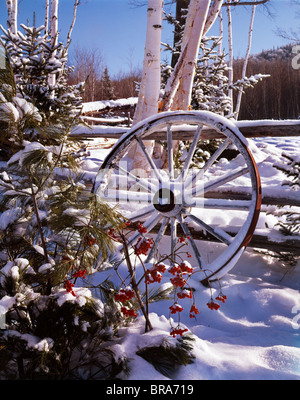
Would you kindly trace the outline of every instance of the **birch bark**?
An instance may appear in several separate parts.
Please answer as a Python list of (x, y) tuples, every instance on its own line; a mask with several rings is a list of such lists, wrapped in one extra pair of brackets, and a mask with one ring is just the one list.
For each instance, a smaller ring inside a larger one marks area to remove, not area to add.
[(182, 41), (182, 53), (185, 52), (184, 57), (180, 57), (178, 61), (182, 63), (179, 71), (174, 71), (177, 75), (176, 80), (172, 75), (169, 80), (174, 82), (169, 91), (168, 95), (171, 100), (169, 102), (169, 107), (173, 110), (188, 110), (191, 100), (192, 89), (197, 58), (205, 24), (207, 19), (210, 4), (212, 0), (192, 0), (189, 7), (187, 18)]
[(47, 35), (49, 31), (48, 32), (49, 26), (49, 0), (46, 0), (45, 7), (45, 35)]
[(6, 4), (8, 13), (7, 26), (13, 34), (17, 34), (18, 29), (17, 26), (17, 22), (18, 4), (18, 0), (6, 0)]
[[(231, 9), (230, 5), (227, 5), (227, 9), (228, 29), (228, 40), (229, 56), (228, 67), (229, 65), (228, 80), (228, 84), (231, 85), (233, 84), (233, 45), (232, 28), (232, 24)], [(228, 95), (231, 101), (230, 112), (231, 115), (233, 112), (233, 89), (229, 89), (228, 91)], [(232, 0), (228, 0), (228, 3), (232, 2), (230, 1)]]
[[(249, 58), (251, 49), (252, 40), (253, 28), (255, 13), (256, 8), (256, 4), (254, 4), (252, 8), (252, 10), (249, 28), (248, 43), (247, 49), (245, 57), (242, 71), (242, 75), (241, 79), (243, 80), (246, 76), (246, 72)], [(243, 92), (239, 90), (237, 97), (235, 112), (235, 118), (237, 119), (239, 114), (241, 103), (242, 96)]]
[(203, 34), (205, 36), (214, 23), (220, 12), (224, 0), (214, 0), (211, 6), (210, 7), (209, 11), (205, 24)]
[[(50, 30), (51, 44), (53, 51), (53, 56), (54, 56), (56, 52), (55, 49), (56, 45), (57, 47), (58, 37), (58, 8), (59, 0), (51, 0), (50, 11)], [(48, 79), (48, 82), (49, 86), (55, 86), (56, 80), (55, 74), (51, 74)]]
[[(161, 38), (162, 24), (163, 0), (148, 0), (147, 19), (147, 26), (144, 58), (142, 79), (140, 88), (138, 101), (133, 121), (133, 125), (148, 117), (158, 113), (158, 105), (160, 92), (161, 66)], [(138, 145), (134, 145), (128, 155), (134, 161), (133, 165), (134, 169), (143, 170), (145, 169), (145, 157), (141, 149)], [(145, 141), (144, 143), (149, 152), (152, 156), (154, 141)]]
[(163, 4), (163, 0), (148, 0), (147, 21), (147, 27), (142, 80), (139, 94), (138, 105), (133, 120), (133, 125), (147, 117), (148, 117), (158, 112), (158, 102), (160, 91), (161, 63), (160, 65), (161, 42), (162, 20)]

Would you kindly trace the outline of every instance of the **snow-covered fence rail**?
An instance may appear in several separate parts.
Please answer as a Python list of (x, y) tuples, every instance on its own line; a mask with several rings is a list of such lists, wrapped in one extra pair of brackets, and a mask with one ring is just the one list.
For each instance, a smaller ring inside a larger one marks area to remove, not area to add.
[[(260, 120), (258, 121), (236, 121), (237, 126), (243, 135), (247, 138), (270, 137), (283, 137), (300, 136), (300, 120)], [(106, 138), (119, 139), (123, 133), (128, 132), (129, 128), (120, 127), (116, 128), (110, 128), (103, 126), (93, 126), (89, 127), (79, 126), (72, 132), (72, 136), (83, 139)], [(178, 126), (173, 132), (173, 140), (190, 140), (194, 135), (195, 130), (184, 126)], [(216, 131), (212, 129), (204, 128), (201, 134), (201, 139), (206, 139), (221, 138), (222, 136)], [(158, 140), (162, 138), (162, 133), (158, 132), (149, 135), (149, 139), (153, 140), (157, 139)]]
[[(243, 135), (247, 138), (278, 137), (287, 137), (300, 136), (300, 120), (260, 120), (258, 121), (236, 121), (236, 124)], [(125, 133), (129, 131), (129, 128), (123, 127), (91, 126), (93, 127), (78, 126), (73, 132), (71, 136), (82, 139), (108, 138), (117, 140)], [(292, 192), (289, 196), (286, 192), (283, 197), (277, 195), (273, 196), (269, 194), (263, 194), (262, 204), (280, 206), (287, 205), (300, 207), (300, 196), (296, 192)], [(195, 129), (185, 126), (178, 126), (173, 128), (173, 140), (189, 140), (194, 137)], [(206, 139), (221, 138), (221, 135), (213, 129), (203, 128), (201, 135), (201, 139)], [(241, 190), (239, 193), (232, 193), (232, 199), (247, 199), (248, 195)], [(158, 140), (162, 139), (164, 132), (155, 132), (149, 136), (149, 139)], [(213, 197), (214, 193), (212, 192), (207, 195)], [(222, 196), (219, 191), (217, 196)]]
[[(293, 137), (300, 136), (300, 120), (261, 120), (259, 121), (237, 121), (235, 122), (243, 135), (247, 138), (280, 137)], [(264, 229), (264, 232), (255, 231), (249, 246), (278, 252), (291, 250), (296, 255), (300, 255), (300, 237), (294, 236), (286, 236), (277, 231)], [(89, 127), (78, 127), (72, 132), (72, 136), (83, 139), (105, 138), (118, 139), (125, 133), (131, 128), (123, 127), (98, 126)], [(293, 206), (300, 207), (300, 195), (295, 191), (285, 191), (281, 195), (263, 190), (262, 205), (269, 206)], [(188, 140), (192, 139), (195, 133), (195, 129), (190, 126), (179, 125), (173, 127), (173, 140)], [(228, 198), (228, 194), (232, 200), (248, 200), (249, 194), (240, 189), (232, 193), (224, 193), (224, 198)], [(201, 138), (205, 139), (220, 138), (221, 136), (218, 132), (212, 129), (204, 128), (201, 134)], [(195, 231), (192, 235), (196, 238), (211, 241), (216, 241), (215, 237), (207, 232), (200, 231)], [(218, 189), (218, 193), (210, 192), (205, 195), (206, 198), (215, 198), (222, 199), (222, 193)], [(158, 140), (162, 139), (164, 132), (155, 131), (149, 138)], [(230, 226), (231, 230), (225, 229), (228, 234), (235, 234)], [(158, 225), (155, 229), (159, 229)]]

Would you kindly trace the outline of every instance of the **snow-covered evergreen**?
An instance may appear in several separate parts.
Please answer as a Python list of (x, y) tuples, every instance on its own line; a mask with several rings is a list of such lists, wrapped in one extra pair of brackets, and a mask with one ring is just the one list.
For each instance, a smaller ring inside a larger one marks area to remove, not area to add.
[[(4, 48), (11, 63), (16, 82), (17, 94), (32, 103), (39, 111), (43, 119), (50, 123), (53, 117), (57, 121), (58, 116), (63, 117), (67, 115), (75, 118), (81, 106), (81, 95), (84, 83), (73, 86), (67, 85), (67, 78), (73, 69), (67, 65), (68, 55), (67, 50), (61, 42), (53, 46), (48, 32), (45, 33), (45, 26), (31, 27), (21, 24), (23, 32), (19, 31), (15, 34), (9, 29), (5, 29), (1, 27), (3, 34), (0, 40)], [(51, 82), (50, 77), (55, 75), (55, 81)]]

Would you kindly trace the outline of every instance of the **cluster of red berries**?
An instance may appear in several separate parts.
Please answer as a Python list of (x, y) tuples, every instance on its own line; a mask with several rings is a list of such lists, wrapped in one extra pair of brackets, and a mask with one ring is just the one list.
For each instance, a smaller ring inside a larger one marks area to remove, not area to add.
[(194, 302), (192, 306), (192, 308), (191, 306), (189, 317), (192, 318), (196, 318), (196, 315), (199, 314), (199, 311)]
[(186, 237), (188, 238), (180, 237), (179, 236), (178, 242), (181, 243), (185, 243), (186, 238), (187, 239), (190, 240), (190, 236)]
[[(130, 287), (125, 287), (127, 288), (121, 288), (118, 293), (115, 294), (115, 300), (124, 303), (127, 301), (131, 300), (134, 296), (134, 293)], [(121, 306), (121, 311), (125, 317), (137, 317), (137, 315), (134, 309), (130, 309), (127, 307), (123, 306), (122, 308)]]
[(137, 315), (134, 309), (130, 309), (126, 307), (121, 307), (121, 311), (124, 315), (126, 317), (135, 317), (136, 319)]
[(180, 299), (188, 298), (192, 299), (193, 295), (192, 290), (184, 289), (181, 290), (181, 291), (177, 293), (177, 297)]
[[(76, 295), (73, 289), (74, 285), (75, 286), (68, 278), (64, 283), (63, 288), (66, 289), (67, 292), (70, 293), (75, 297), (76, 297)], [(80, 269), (82, 270), (77, 270), (73, 272), (72, 277), (73, 278), (81, 278), (85, 279), (85, 276), (87, 273), (86, 269)]]
[(192, 274), (193, 272), (193, 267), (186, 261), (185, 261), (180, 264), (175, 265), (175, 264), (167, 271), (174, 275), (179, 274)]
[[(221, 307), (220, 306), (219, 304), (214, 302), (212, 298), (211, 301), (207, 303), (208, 308), (212, 310), (217, 310)], [(216, 298), (217, 301), (222, 301), (220, 302), (225, 303), (225, 301), (227, 298), (227, 296), (220, 293)]]
[(76, 297), (74, 290), (73, 291), (74, 284), (69, 281), (71, 280), (66, 280), (63, 286), (64, 289), (66, 289), (66, 291), (70, 293), (75, 297)]
[(113, 239), (118, 239), (118, 237), (116, 233), (114, 228), (110, 228), (108, 232), (108, 235)]
[(189, 275), (193, 273), (193, 269), (191, 265), (186, 261), (185, 261), (180, 264), (174, 265), (168, 270), (168, 271), (176, 277), (170, 279), (171, 283), (176, 287), (178, 287), (182, 288), (186, 283), (186, 279), (182, 278), (184, 274), (189, 274)]
[(183, 334), (184, 333), (188, 331), (188, 329), (183, 329), (178, 326), (177, 328), (173, 328), (170, 333), (170, 335), (174, 337), (175, 339), (176, 335), (178, 335), (182, 336)]
[(96, 239), (93, 237), (89, 235), (86, 237), (85, 238), (84, 242), (85, 246), (89, 246), (87, 247), (94, 245), (96, 243)]
[(150, 284), (156, 282), (160, 283), (162, 278), (162, 274), (166, 271), (167, 267), (162, 263), (156, 263), (151, 269), (147, 269), (145, 273), (145, 283)]
[(141, 224), (139, 224), (138, 227), (138, 232), (142, 234), (143, 234), (147, 233), (147, 229)]
[(142, 255), (147, 255), (148, 251), (152, 248), (153, 242), (153, 240), (140, 237), (134, 247), (134, 253), (137, 255), (139, 255), (144, 254)]
[(125, 287), (127, 288), (121, 288), (118, 293), (115, 294), (115, 300), (124, 303), (127, 301), (131, 300), (134, 296), (134, 294), (130, 287)]
[(86, 269), (81, 269), (83, 270), (78, 270), (73, 272), (73, 278), (81, 278), (85, 279), (85, 276), (87, 273)]
[(172, 314), (176, 314), (178, 311), (179, 313), (183, 311), (183, 307), (178, 304), (179, 303), (174, 303), (173, 305), (168, 308), (172, 311), (169, 312)]

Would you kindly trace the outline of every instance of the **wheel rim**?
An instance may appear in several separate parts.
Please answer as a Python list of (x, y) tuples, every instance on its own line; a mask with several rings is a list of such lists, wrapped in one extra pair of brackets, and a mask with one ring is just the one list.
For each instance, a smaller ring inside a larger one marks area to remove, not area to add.
[[(147, 259), (148, 263), (158, 250), (168, 229), (169, 233), (169, 254), (175, 254), (178, 232), (189, 238), (188, 245), (198, 266), (199, 279), (204, 285), (210, 280), (218, 279), (232, 269), (249, 243), (256, 227), (261, 205), (261, 184), (257, 167), (246, 140), (233, 123), (225, 118), (206, 111), (196, 111), (184, 112), (159, 113), (137, 125), (118, 141), (104, 161), (95, 181), (95, 191), (102, 199), (116, 202), (129, 220), (143, 222), (149, 234), (155, 229), (154, 245)], [(200, 169), (192, 170), (191, 167), (193, 158), (201, 140), (201, 133), (205, 126), (213, 128), (223, 135), (223, 141), (219, 147)], [(193, 130), (193, 139), (182, 163), (182, 168), (177, 171), (174, 170), (174, 159), (173, 148), (174, 132), (181, 126)], [(156, 132), (160, 132), (160, 137), (164, 138), (166, 150), (166, 170), (159, 170), (146, 148), (143, 142)], [(246, 176), (249, 183), (248, 189), (250, 200), (244, 201), (234, 201), (217, 197), (220, 188), (236, 188), (234, 184), (239, 179)], [(127, 152), (133, 143), (137, 144), (145, 158), (145, 163), (151, 170), (151, 175), (143, 178), (130, 168)], [(238, 229), (230, 227), (230, 231), (236, 231), (234, 235), (228, 233), (223, 226), (211, 222), (212, 213), (226, 213), (226, 209), (237, 213), (240, 224)], [(220, 254), (207, 256), (195, 233), (199, 230), (215, 238), (221, 246)], [(234, 167), (226, 165), (225, 171), (219, 166), (222, 155), (229, 146), (234, 147), (239, 154), (234, 160)], [(136, 231), (129, 239), (132, 244), (140, 237), (140, 233)], [(208, 197), (210, 193), (214, 193), (213, 199)]]

